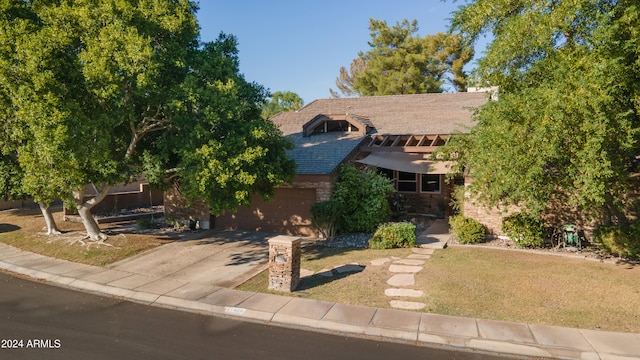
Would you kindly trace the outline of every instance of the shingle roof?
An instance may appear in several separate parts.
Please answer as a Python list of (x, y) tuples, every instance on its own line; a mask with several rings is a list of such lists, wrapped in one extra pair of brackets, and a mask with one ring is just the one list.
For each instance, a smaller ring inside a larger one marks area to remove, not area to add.
[(479, 92), (475, 93), (455, 93), (404, 95), (332, 99), (320, 99), (312, 102), (297, 111), (279, 113), (271, 119), (285, 135), (294, 141), (295, 149), (289, 152), (289, 156), (297, 162), (299, 174), (329, 174), (352, 152), (365, 137), (356, 134), (336, 133), (317, 134), (307, 137), (302, 136), (303, 125), (319, 114), (333, 115), (346, 114), (364, 118), (375, 128), (375, 133), (397, 135), (450, 134), (457, 131), (466, 132), (473, 125), (471, 120), (473, 109), (483, 105), (489, 99), (486, 93)]

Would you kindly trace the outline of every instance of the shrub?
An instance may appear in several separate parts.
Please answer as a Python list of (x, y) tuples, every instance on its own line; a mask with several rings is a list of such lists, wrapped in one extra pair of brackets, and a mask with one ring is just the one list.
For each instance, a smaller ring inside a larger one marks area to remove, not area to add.
[(326, 239), (330, 240), (334, 238), (337, 228), (337, 222), (340, 215), (340, 204), (334, 199), (316, 203), (311, 206), (311, 216), (312, 226)]
[(483, 225), (476, 220), (462, 215), (456, 215), (451, 217), (449, 222), (453, 236), (462, 244), (477, 243), (485, 242), (485, 229)]
[(340, 204), (339, 230), (346, 232), (373, 232), (378, 225), (386, 221), (390, 214), (390, 208), (388, 198), (394, 191), (391, 180), (371, 170), (362, 171), (351, 165), (346, 165), (340, 168), (339, 180), (336, 184), (332, 198)]
[(416, 244), (416, 232), (415, 234), (416, 227), (414, 224), (407, 222), (401, 222), (399, 223), (391, 223), (381, 224), (377, 229), (373, 236), (369, 241), (369, 246), (373, 249), (386, 249), (402, 247), (414, 247)]
[(640, 258), (640, 221), (636, 221), (629, 226), (598, 226), (594, 232), (594, 240), (602, 249), (611, 254), (622, 257), (633, 258)]
[(403, 195), (399, 193), (394, 193), (390, 200), (389, 200), (392, 213), (392, 220), (397, 221), (402, 221), (406, 220), (409, 207), (407, 199)]
[(520, 247), (541, 247), (544, 242), (544, 236), (545, 226), (539, 217), (529, 214), (520, 212), (509, 215), (502, 220), (502, 231)]
[(156, 223), (154, 222), (152, 218), (144, 217), (146, 218), (141, 218), (136, 220), (136, 225), (138, 229), (151, 229), (156, 227)]

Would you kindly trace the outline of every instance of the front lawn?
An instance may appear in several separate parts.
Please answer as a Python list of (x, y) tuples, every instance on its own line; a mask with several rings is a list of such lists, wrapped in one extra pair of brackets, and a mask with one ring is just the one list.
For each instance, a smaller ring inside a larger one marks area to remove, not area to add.
[[(568, 257), (533, 253), (524, 251), (502, 250), (468, 246), (454, 246), (435, 252), (416, 276), (416, 285), (411, 288), (425, 291), (425, 296), (406, 300), (426, 303), (425, 312), (459, 316), (602, 330), (640, 333), (640, 266), (622, 264), (618, 265)], [(394, 274), (388, 271), (390, 265), (371, 265), (371, 260), (390, 257), (405, 258), (410, 253), (410, 249), (381, 250), (355, 249), (350, 250), (312, 247), (304, 250), (302, 268), (316, 272), (349, 263), (358, 263), (366, 267), (362, 272), (342, 275), (329, 278), (317, 274), (303, 279), (296, 292), (288, 295), (348, 304), (388, 308), (390, 299), (383, 292), (390, 287), (386, 282)], [(238, 288), (246, 291), (267, 292), (268, 272), (264, 271)], [(272, 292), (283, 296), (288, 293)]]
[[(170, 236), (154, 234), (143, 234), (130, 231), (119, 232), (110, 236), (106, 243), (113, 246), (83, 244), (81, 241), (86, 234), (81, 223), (63, 221), (61, 208), (56, 209), (53, 214), (57, 224), (63, 234), (50, 236), (46, 235), (46, 231), (44, 219), (38, 208), (27, 209), (7, 210), (0, 212), (0, 242), (11, 245), (24, 250), (44, 255), (90, 265), (103, 266), (123, 259), (174, 240)], [(106, 232), (122, 226), (122, 224), (100, 224), (101, 229)]]

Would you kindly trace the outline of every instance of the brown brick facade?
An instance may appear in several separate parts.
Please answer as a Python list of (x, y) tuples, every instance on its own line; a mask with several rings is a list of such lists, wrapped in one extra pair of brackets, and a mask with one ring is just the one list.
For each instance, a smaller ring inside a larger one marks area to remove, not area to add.
[(183, 225), (187, 224), (189, 220), (196, 220), (200, 222), (200, 228), (207, 229), (212, 226), (211, 220), (212, 220), (208, 206), (203, 200), (196, 200), (189, 202), (183, 197), (178, 188), (174, 185), (165, 191), (164, 196), (164, 205), (166, 218), (175, 222)]
[[(310, 208), (313, 203), (330, 199), (333, 179), (331, 175), (297, 175), (292, 185), (285, 185), (275, 189), (275, 197), (267, 203), (259, 195), (253, 196), (251, 207), (239, 207), (236, 213), (226, 213), (211, 220), (210, 224), (217, 229), (257, 231), (279, 233), (292, 235), (315, 236), (317, 235), (311, 224)], [(165, 215), (183, 224), (190, 219), (199, 220), (201, 225), (210, 219), (209, 209), (204, 201), (195, 201), (188, 203), (174, 186), (165, 192)]]
[(519, 211), (519, 209), (515, 207), (509, 207), (508, 209), (502, 208), (496, 208), (490, 209), (477, 203), (469, 198), (467, 193), (465, 199), (463, 206), (463, 212), (464, 216), (475, 219), (485, 226), (486, 229), (489, 236), (498, 236), (503, 235), (501, 230), (502, 222), (502, 218), (513, 212)]

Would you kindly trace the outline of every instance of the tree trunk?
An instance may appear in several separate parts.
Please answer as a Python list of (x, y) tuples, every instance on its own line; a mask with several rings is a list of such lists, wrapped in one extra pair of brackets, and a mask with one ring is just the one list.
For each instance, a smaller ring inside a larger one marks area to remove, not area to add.
[(108, 238), (106, 234), (102, 233), (97, 222), (94, 218), (91, 213), (90, 208), (80, 205), (76, 208), (81, 218), (83, 224), (87, 233), (87, 237), (93, 240), (100, 241), (105, 240)]
[(41, 202), (38, 203), (45, 220), (47, 229), (47, 234), (50, 235), (57, 235), (61, 234), (60, 230), (58, 229), (53, 216), (50, 210), (49, 206)]
[(96, 196), (86, 201), (84, 201), (85, 190), (84, 189), (73, 192), (75, 202), (78, 213), (80, 216), (83, 224), (87, 233), (87, 237), (93, 240), (100, 241), (105, 241), (108, 237), (106, 234), (102, 233), (97, 222), (93, 217), (90, 210), (94, 206), (104, 199), (112, 186), (106, 185), (100, 190), (96, 189)]

